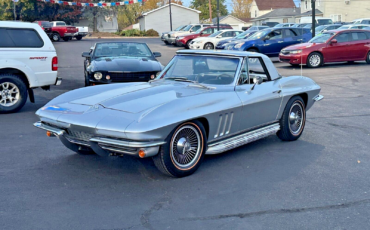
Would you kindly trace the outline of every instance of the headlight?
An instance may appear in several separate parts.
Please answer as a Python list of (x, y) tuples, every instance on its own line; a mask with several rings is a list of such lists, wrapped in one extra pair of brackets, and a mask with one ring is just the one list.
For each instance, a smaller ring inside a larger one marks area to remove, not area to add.
[(290, 51), (290, 54), (298, 54), (302, 52), (302, 50), (294, 50)]
[(94, 77), (97, 81), (98, 80), (102, 79), (102, 75), (103, 77), (102, 73), (98, 72), (96, 72), (95, 74), (94, 72)]
[(241, 48), (241, 46), (245, 43), (239, 43), (235, 45), (234, 48)]

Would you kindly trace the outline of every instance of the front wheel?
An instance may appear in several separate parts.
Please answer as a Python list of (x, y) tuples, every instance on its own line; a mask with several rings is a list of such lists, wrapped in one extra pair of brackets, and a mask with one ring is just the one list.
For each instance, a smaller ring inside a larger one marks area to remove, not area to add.
[(19, 110), (23, 107), (27, 100), (27, 87), (26, 85), (18, 76), (10, 74), (4, 74), (0, 75), (0, 113), (10, 113), (15, 112)]
[(81, 40), (82, 38), (82, 36), (76, 36), (76, 40)]
[(190, 41), (187, 41), (185, 48), (189, 49), (190, 48), (190, 44), (192, 40), (188, 40)]
[(51, 40), (54, 42), (58, 42), (60, 39), (60, 35), (57, 33), (53, 33), (51, 36)]
[(280, 129), (277, 133), (277, 135), (281, 140), (286, 141), (293, 141), (298, 139), (301, 135), (304, 129), (306, 117), (305, 104), (303, 100), (300, 96), (293, 96), (288, 102), (285, 108), (282, 116), (280, 122)]
[(186, 122), (180, 125), (170, 133), (166, 140), (166, 144), (162, 145), (158, 154), (153, 157), (154, 165), (163, 173), (173, 177), (184, 177), (193, 174), (199, 167), (204, 157), (207, 144), (206, 134), (203, 125), (198, 121), (189, 121), (191, 122)]
[(307, 59), (307, 66), (311, 68), (316, 68), (320, 66), (321, 64), (322, 66), (323, 59), (322, 55), (320, 53), (314, 52), (310, 54)]
[(207, 43), (204, 45), (204, 49), (210, 49), (208, 50), (213, 49), (214, 49), (214, 45), (211, 43)]
[(368, 65), (369, 63), (370, 65), (370, 50), (367, 55), (366, 61)]

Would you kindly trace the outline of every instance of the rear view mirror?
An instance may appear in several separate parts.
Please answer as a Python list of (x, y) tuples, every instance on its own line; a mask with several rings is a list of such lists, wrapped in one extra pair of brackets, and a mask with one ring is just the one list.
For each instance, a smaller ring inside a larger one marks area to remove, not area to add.
[(83, 52), (82, 55), (82, 57), (86, 57), (86, 58), (91, 56), (90, 53), (91, 52)]
[(159, 52), (153, 52), (154, 57), (161, 57), (161, 53)]
[(331, 42), (331, 44), (336, 44), (337, 42), (337, 40), (336, 39), (332, 39)]

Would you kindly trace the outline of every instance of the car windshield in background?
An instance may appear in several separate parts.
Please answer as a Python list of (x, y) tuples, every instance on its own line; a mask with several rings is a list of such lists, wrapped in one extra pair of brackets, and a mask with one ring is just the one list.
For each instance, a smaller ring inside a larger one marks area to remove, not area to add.
[(196, 31), (194, 32), (197, 34), (198, 34), (205, 28), (201, 28)]
[(118, 57), (152, 57), (152, 54), (146, 44), (136, 43), (98, 43), (95, 48), (94, 55), (95, 58), (108, 57), (113, 57), (111, 58)]
[(332, 20), (330, 19), (318, 19), (318, 24), (320, 25), (324, 25), (333, 24)]
[(342, 30), (349, 29), (351, 27), (349, 26), (342, 26), (338, 28), (338, 30)]
[(192, 25), (188, 25), (183, 29), (181, 30), (183, 31), (189, 31), (192, 27)]
[(320, 31), (326, 28), (326, 26), (319, 26), (315, 28), (315, 31)]
[(250, 34), (252, 32), (248, 31), (246, 31), (236, 36), (235, 38), (242, 39), (246, 36)]
[(239, 62), (239, 58), (232, 58), (208, 56), (175, 56), (168, 66), (166, 70), (156, 79), (163, 79), (177, 81), (181, 81), (199, 83), (203, 84), (226, 85), (233, 83), (235, 75)]
[(210, 35), (209, 37), (215, 37), (222, 33), (222, 31), (217, 31), (219, 32), (216, 32)]
[(173, 31), (180, 31), (183, 27), (184, 29), (184, 26), (180, 26), (178, 27)]
[(255, 33), (247, 39), (250, 40), (254, 40), (259, 39), (265, 36), (271, 32), (273, 30), (269, 29), (266, 29), (259, 31)]
[(66, 23), (64, 22), (58, 22), (57, 21), (56, 26), (66, 26)]
[(51, 27), (51, 23), (49, 22), (44, 21), (40, 23), (42, 24), (41, 25), (44, 27)]
[(324, 33), (319, 35), (318, 35), (313, 38), (308, 42), (311, 43), (323, 43), (327, 42), (327, 40), (331, 38), (334, 34), (335, 33)]

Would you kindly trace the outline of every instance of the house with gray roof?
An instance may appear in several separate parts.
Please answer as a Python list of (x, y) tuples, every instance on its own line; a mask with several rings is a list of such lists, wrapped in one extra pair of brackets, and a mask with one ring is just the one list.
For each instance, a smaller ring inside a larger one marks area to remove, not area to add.
[(270, 12), (258, 17), (251, 19), (254, 25), (258, 26), (263, 24), (264, 23), (268, 22), (287, 23), (297, 23), (301, 16), (301, 9), (299, 8), (294, 7), (292, 8), (280, 8), (273, 10)]

